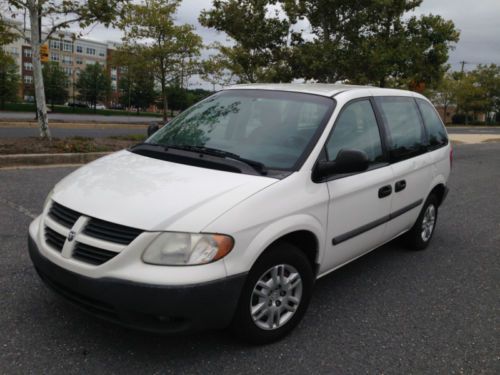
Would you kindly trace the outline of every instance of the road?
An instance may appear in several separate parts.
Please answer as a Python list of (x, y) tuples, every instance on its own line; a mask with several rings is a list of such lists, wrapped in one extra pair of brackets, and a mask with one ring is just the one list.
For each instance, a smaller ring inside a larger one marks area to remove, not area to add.
[(421, 252), (406, 251), (396, 240), (318, 281), (312, 301), (304, 320), (290, 336), (275, 344), (259, 347), (246, 345), (234, 339), (227, 332), (207, 332), (189, 336), (161, 337), (128, 330), (89, 317), (52, 294), (41, 282), (32, 267), (26, 250), (26, 231), (32, 215), (40, 211), (46, 195), (55, 183), (74, 169), (67, 168), (0, 170), (0, 294), (2, 298), (0, 320), (0, 373), (10, 374), (17, 373), (71, 374), (84, 373), (247, 374), (251, 373), (288, 374), (500, 374), (499, 358), (500, 214), (499, 188), (500, 184), (500, 143), (477, 145), (457, 145), (449, 195), (441, 209), (436, 233), (428, 250)]
[[(78, 114), (56, 113), (48, 113), (49, 120), (55, 120), (67, 122), (84, 122), (113, 123), (139, 123), (143, 124), (162, 119), (159, 117), (137, 116), (136, 115), (124, 116), (120, 115), (112, 116), (88, 114)], [(28, 112), (16, 112), (0, 111), (0, 120), (34, 120), (34, 113)]]

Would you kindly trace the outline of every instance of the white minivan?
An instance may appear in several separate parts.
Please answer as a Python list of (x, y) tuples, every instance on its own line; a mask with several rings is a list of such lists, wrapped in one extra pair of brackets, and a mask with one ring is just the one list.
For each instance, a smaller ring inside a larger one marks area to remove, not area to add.
[(425, 97), (413, 92), (369, 87), (314, 84), (258, 84), (235, 86), (217, 93), (188, 109), (152, 135), (143, 143), (102, 158), (80, 168), (59, 182), (48, 196), (42, 214), (31, 223), (29, 230), (29, 253), (36, 269), (45, 283), (64, 297), (97, 316), (143, 330), (171, 333), (229, 326), (242, 337), (257, 343), (269, 342), (282, 337), (297, 325), (307, 310), (315, 280), (401, 235), (412, 249), (427, 248), (434, 232), (439, 207), (446, 195), (452, 159), (452, 151), (445, 128), (432, 104)]

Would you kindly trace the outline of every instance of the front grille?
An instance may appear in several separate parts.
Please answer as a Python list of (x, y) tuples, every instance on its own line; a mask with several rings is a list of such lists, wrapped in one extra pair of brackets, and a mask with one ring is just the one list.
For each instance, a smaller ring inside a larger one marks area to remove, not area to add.
[(131, 243), (136, 237), (142, 233), (142, 231), (137, 229), (112, 223), (97, 219), (93, 218), (88, 222), (85, 228), (83, 233), (92, 237), (98, 238), (107, 241), (120, 244), (127, 245)]
[(66, 238), (62, 235), (48, 227), (45, 227), (45, 237), (46, 243), (54, 249), (58, 251), (62, 251)]
[[(128, 245), (138, 236), (143, 232), (141, 230), (117, 224), (94, 218), (90, 218), (83, 229), (82, 233), (92, 238), (103, 240), (112, 243), (122, 245)], [(117, 245), (110, 247), (104, 243), (98, 247), (88, 245), (79, 241), (79, 234), (77, 234), (72, 257), (82, 262), (94, 265), (101, 265), (118, 254), (117, 252), (110, 251), (109, 248), (114, 249)], [(52, 220), (67, 228), (72, 229), (81, 214), (56, 202), (53, 202), (48, 214)], [(45, 227), (45, 242), (52, 248), (61, 252), (67, 237), (60, 234), (49, 227)]]
[(80, 216), (81, 215), (77, 212), (61, 205), (56, 202), (53, 202), (49, 212), (49, 216), (54, 220), (60, 224), (68, 228), (72, 228), (75, 223)]
[(77, 259), (81, 261), (95, 265), (100, 265), (104, 263), (112, 258), (117, 255), (117, 253), (77, 242), (74, 249), (73, 254), (73, 258)]

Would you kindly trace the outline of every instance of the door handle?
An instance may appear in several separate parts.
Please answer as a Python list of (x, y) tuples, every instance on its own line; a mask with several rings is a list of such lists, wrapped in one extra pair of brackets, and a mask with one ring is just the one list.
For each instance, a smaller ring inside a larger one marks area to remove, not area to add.
[(406, 181), (404, 180), (400, 180), (395, 183), (395, 192), (398, 192), (404, 190), (406, 187)]
[(391, 185), (387, 185), (382, 187), (378, 190), (378, 196), (379, 198), (383, 198), (389, 196), (392, 192), (392, 187)]

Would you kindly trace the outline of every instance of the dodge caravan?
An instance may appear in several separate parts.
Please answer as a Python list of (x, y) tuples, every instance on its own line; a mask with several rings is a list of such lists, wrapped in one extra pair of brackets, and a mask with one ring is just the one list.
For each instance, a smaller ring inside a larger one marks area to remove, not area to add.
[(97, 160), (78, 169), (57, 184), (47, 198), (42, 213), (29, 226), (29, 250), (32, 261), (42, 280), (57, 293), (86, 310), (104, 319), (144, 330), (174, 333), (201, 329), (230, 327), (242, 337), (257, 343), (269, 342), (282, 337), (295, 327), (306, 312), (315, 280), (401, 235), (409, 247), (419, 250), (427, 248), (434, 232), (439, 208), (446, 195), (452, 159), (452, 151), (445, 128), (432, 104), (424, 97), (414, 92), (368, 87), (312, 84), (280, 84), (276, 85), (238, 85), (217, 93), (191, 107), (150, 136), (145, 142)]

